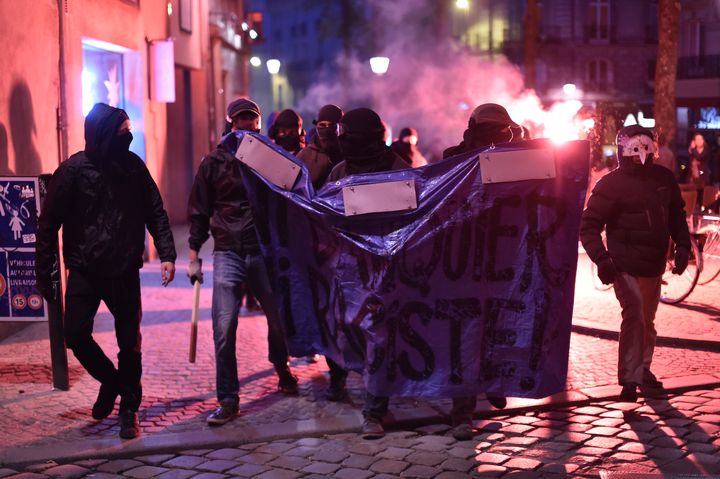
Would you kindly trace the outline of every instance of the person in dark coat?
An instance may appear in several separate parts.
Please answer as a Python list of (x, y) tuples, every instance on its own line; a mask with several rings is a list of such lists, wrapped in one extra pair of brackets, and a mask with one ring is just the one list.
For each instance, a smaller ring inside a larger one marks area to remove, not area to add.
[[(468, 128), (464, 131), (462, 142), (456, 146), (448, 148), (443, 152), (443, 159), (495, 144), (522, 140), (524, 135), (524, 128), (513, 121), (505, 108), (499, 104), (491, 103), (484, 103), (475, 108), (468, 121)], [(452, 435), (459, 440), (467, 440), (473, 438), (472, 420), (477, 402), (476, 396), (453, 397), (453, 404), (451, 414)], [(501, 409), (506, 408), (507, 402), (505, 397), (487, 393), (487, 399), (494, 408)]]
[[(638, 386), (661, 389), (663, 385), (650, 370), (654, 350), (656, 334), (654, 320), (659, 301), (662, 277), (666, 267), (669, 239), (675, 242), (673, 274), (682, 274), (689, 262), (690, 239), (681, 192), (674, 176), (669, 170), (654, 163), (658, 151), (653, 132), (638, 125), (621, 128), (616, 138), (619, 167), (600, 179), (594, 188), (582, 217), (580, 232), (581, 241), (590, 259), (597, 264), (598, 276), (604, 284), (613, 284), (616, 296), (622, 308), (622, 319), (619, 342), (618, 379), (622, 387), (621, 401), (636, 402)], [(602, 229), (606, 229), (607, 249), (601, 238)]]
[(294, 155), (298, 154), (305, 146), (305, 139), (306, 133), (303, 127), (302, 119), (293, 109), (285, 109), (278, 114), (274, 119), (268, 130), (268, 137), (287, 151)]
[(331, 170), (327, 181), (335, 181), (346, 176), (357, 174), (363, 174), (407, 168), (410, 166), (385, 144), (386, 129), (377, 113), (367, 108), (358, 108), (345, 114), (339, 125), (339, 142), (343, 160)]
[[(350, 175), (389, 171), (409, 168), (408, 164), (388, 147), (385, 143), (386, 128), (377, 113), (367, 108), (359, 108), (347, 112), (341, 119), (338, 127), (340, 147), (344, 160), (333, 168), (327, 181), (335, 181)], [(387, 414), (389, 403), (389, 396), (375, 396), (367, 391), (363, 412), (364, 420), (362, 428), (362, 434), (365, 439), (376, 439), (384, 436), (384, 430), (381, 419)], [(339, 371), (333, 371), (334, 367), (341, 368), (328, 359), (331, 370), (331, 384), (333, 376), (340, 377)]]
[[(130, 121), (125, 111), (98, 102), (85, 119), (85, 149), (73, 155), (59, 166), (51, 178), (38, 225), (36, 259), (38, 288), (48, 301), (58, 301), (58, 293), (51, 280), (52, 271), (57, 265), (58, 229), (63, 226), (63, 258), (69, 272), (65, 300), (64, 332), (67, 345), (90, 375), (101, 383), (97, 399), (92, 408), (92, 418), (99, 420), (109, 416), (120, 394), (120, 438), (133, 438), (139, 433), (137, 413), (142, 398), (141, 375), (141, 303), (139, 270), (142, 266), (146, 226), (152, 236), (161, 261), (161, 274), (164, 287), (174, 279), (176, 253), (167, 215), (158, 189), (143, 161), (129, 149), (132, 138)], [(104, 301), (114, 318), (119, 351), (117, 369), (92, 337), (93, 323), (100, 301)]]
[(317, 190), (324, 183), (332, 168), (342, 160), (337, 134), (337, 126), (343, 115), (343, 111), (337, 105), (329, 104), (324, 106), (319, 110), (317, 118), (314, 122), (315, 130), (311, 143), (301, 150), (296, 156), (307, 165), (312, 183)]
[(426, 165), (427, 161), (418, 148), (419, 138), (417, 130), (410, 127), (404, 127), (401, 131), (397, 140), (392, 143), (391, 147), (393, 151), (406, 161), (411, 167), (415, 168)]
[[(209, 425), (218, 426), (233, 420), (239, 411), (239, 386), (236, 355), (236, 337), (243, 284), (247, 286), (260, 303), (267, 319), (269, 358), (279, 378), (278, 390), (288, 395), (298, 395), (297, 379), (288, 368), (288, 350), (282, 330), (279, 312), (259, 245), (249, 200), (242, 182), (239, 162), (223, 142), (234, 140), (227, 136), (217, 148), (203, 158), (196, 174), (189, 199), (188, 216), (190, 224), (188, 276), (192, 282), (204, 280), (199, 252), (211, 232), (214, 240), (212, 316), (216, 366), (216, 391), (219, 407), (206, 419)], [(228, 104), (227, 119), (232, 125), (232, 131), (243, 130), (259, 133), (260, 110), (256, 103), (246, 98), (240, 98)]]

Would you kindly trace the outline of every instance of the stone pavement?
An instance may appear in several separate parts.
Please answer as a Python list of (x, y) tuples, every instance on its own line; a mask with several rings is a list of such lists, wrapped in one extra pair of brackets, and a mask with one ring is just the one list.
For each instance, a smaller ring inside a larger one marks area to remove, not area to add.
[[(126, 477), (188, 477), (209, 478), (258, 474), (262, 477), (330, 476), (335, 477), (386, 477), (381, 474), (439, 478), (438, 465), (447, 477), (463, 477), (480, 466), (482, 474), (532, 471), (529, 477), (544, 477), (552, 469), (559, 474), (594, 474), (607, 464), (645, 464), (637, 470), (650, 471), (676, 462), (681, 466), (702, 464), (692, 471), (719, 472), (703, 454), (718, 454), (720, 355), (714, 346), (720, 338), (720, 315), (716, 306), (718, 283), (696, 288), (685, 307), (660, 305), (657, 332), (667, 340), (657, 349), (653, 370), (675, 391), (669, 400), (650, 401), (629, 413), (636, 406), (611, 402), (619, 390), (615, 383), (616, 342), (606, 339), (619, 325), (619, 315), (613, 293), (592, 290), (587, 259), (582, 255), (578, 270), (574, 325), (583, 320), (583, 334), (573, 334), (566, 392), (538, 401), (512, 399), (507, 410), (497, 413), (481, 400), (477, 410), (482, 432), (473, 441), (458, 443), (444, 435), (443, 420), (449, 409), (449, 400), (393, 399), (388, 423), (395, 432), (380, 442), (361, 441), (352, 432), (359, 430), (363, 390), (361, 376), (352, 373), (349, 382), (349, 401), (330, 404), (322, 397), (328, 380), (324, 361), (311, 365), (295, 359), (292, 365), (301, 382), (301, 397), (287, 398), (276, 392), (276, 378), (266, 358), (264, 317), (241, 318), (242, 349), (238, 351), (241, 381), (241, 418), (214, 430), (205, 425), (206, 414), (214, 407), (214, 365), (209, 312), (211, 287), (203, 287), (197, 363), (187, 363), (190, 293), (182, 261), (178, 263), (179, 276), (169, 289), (159, 287), (157, 262), (143, 268), (143, 304), (144, 398), (140, 414), (142, 434), (137, 440), (120, 441), (116, 416), (94, 423), (89, 412), (98, 387), (69, 353), (71, 391), (52, 391), (46, 323), (37, 323), (0, 343), (0, 463), (8, 468), (0, 477), (30, 468), (45, 475), (65, 477), (122, 475)], [(111, 354), (116, 354), (111, 316), (103, 309), (96, 320), (96, 339)], [(682, 455), (665, 462), (671, 442), (682, 442)], [(706, 343), (693, 343), (690, 350), (681, 338), (698, 335)], [(69, 464), (48, 469), (38, 465), (50, 459)], [(136, 462), (123, 462), (116, 457), (134, 457)], [(653, 435), (632, 438), (637, 431)], [(656, 448), (663, 460), (649, 454)], [(205, 283), (211, 285), (211, 270)]]

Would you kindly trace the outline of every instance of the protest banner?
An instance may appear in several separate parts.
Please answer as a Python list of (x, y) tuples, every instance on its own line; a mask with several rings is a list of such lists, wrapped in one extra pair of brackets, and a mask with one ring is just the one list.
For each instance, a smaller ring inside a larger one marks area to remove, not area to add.
[[(244, 165), (243, 180), (249, 195), (263, 252), (269, 265), (291, 354), (299, 357), (319, 350), (347, 368), (363, 372), (367, 389), (374, 395), (444, 397), (465, 396), (485, 392), (517, 397), (543, 397), (565, 389), (578, 248), (578, 230), (587, 185), (589, 158), (588, 142), (578, 141), (557, 145), (543, 139), (498, 145), (486, 150), (464, 154), (421, 168), (346, 177), (314, 191), (303, 163), (259, 135), (238, 132), (227, 136), (222, 143), (245, 164), (246, 145), (263, 143), (262, 164), (287, 168), (288, 160), (301, 168), (291, 188), (285, 174), (264, 175)], [(345, 206), (348, 190), (372, 185), (376, 201), (383, 183), (401, 185), (412, 182), (416, 203), (393, 199), (398, 204), (357, 215)], [(546, 162), (538, 168), (528, 168), (524, 155)], [(498, 167), (497, 182), (480, 170)], [(284, 184), (274, 184), (268, 177), (283, 178)], [(525, 168), (513, 171), (514, 159)]]

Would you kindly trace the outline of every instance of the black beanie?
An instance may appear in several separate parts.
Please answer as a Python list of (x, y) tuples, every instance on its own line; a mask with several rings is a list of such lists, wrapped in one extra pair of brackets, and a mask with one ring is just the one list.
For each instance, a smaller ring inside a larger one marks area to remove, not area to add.
[(319, 111), (317, 117), (316, 123), (322, 121), (329, 121), (335, 123), (339, 123), (343, 115), (342, 109), (337, 106), (333, 104), (329, 104), (322, 107)]
[(279, 113), (273, 122), (273, 126), (279, 128), (298, 128), (298, 129), (302, 127), (302, 119), (294, 110), (290, 109), (285, 109)]
[(356, 137), (364, 137), (370, 139), (376, 139), (380, 141), (384, 141), (385, 127), (377, 113), (370, 109), (366, 108), (357, 108), (346, 113), (342, 118), (340, 122), (344, 127), (345, 132)]

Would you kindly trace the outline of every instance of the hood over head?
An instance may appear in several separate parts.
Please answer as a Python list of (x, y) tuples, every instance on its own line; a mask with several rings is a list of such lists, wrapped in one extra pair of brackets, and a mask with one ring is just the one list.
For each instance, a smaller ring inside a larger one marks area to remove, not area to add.
[(96, 103), (85, 119), (84, 129), (85, 133), (85, 154), (93, 161), (104, 163), (113, 160), (118, 161), (123, 159), (128, 152), (132, 134), (128, 132), (122, 135), (117, 135), (118, 128), (129, 118), (124, 110), (112, 107), (103, 103)]

